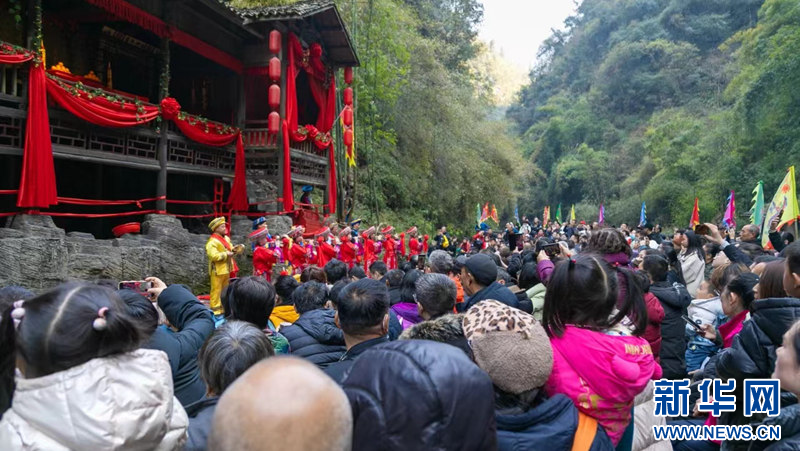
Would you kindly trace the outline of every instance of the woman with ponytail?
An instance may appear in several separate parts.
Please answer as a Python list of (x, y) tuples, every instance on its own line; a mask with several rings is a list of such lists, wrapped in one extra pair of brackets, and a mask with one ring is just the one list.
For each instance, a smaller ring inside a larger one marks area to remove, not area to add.
[(44, 449), (51, 450), (84, 449), (100, 450), (115, 449), (180, 449), (185, 441), (188, 422), (186, 413), (174, 397), (170, 366), (165, 354), (161, 351), (138, 349), (147, 336), (127, 314), (125, 305), (114, 291), (100, 286), (83, 284), (67, 284), (27, 301), (18, 301), (5, 311), (0, 322), (0, 370), (3, 374), (2, 381), (14, 381), (16, 386), (6, 383), (3, 390), (13, 393), (11, 405), (0, 422), (0, 449)]
[[(611, 267), (602, 257), (592, 254), (583, 254), (556, 264), (546, 292), (542, 323), (550, 337), (554, 362), (553, 370), (545, 387), (548, 395), (561, 393), (571, 398), (580, 411), (596, 419), (604, 428), (615, 445), (620, 442), (630, 422), (634, 399), (646, 386), (649, 380), (661, 378), (661, 368), (655, 361), (648, 341), (633, 334), (629, 326), (622, 323), (627, 318), (635, 318), (639, 331), (644, 331), (647, 320), (646, 309), (639, 287), (629, 271), (619, 272)], [(628, 291), (620, 302), (618, 277), (627, 282)]]

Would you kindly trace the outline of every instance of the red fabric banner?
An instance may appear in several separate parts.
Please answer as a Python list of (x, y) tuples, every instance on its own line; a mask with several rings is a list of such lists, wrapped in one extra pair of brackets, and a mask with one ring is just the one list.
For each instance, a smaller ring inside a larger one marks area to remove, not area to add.
[[(296, 35), (290, 33), (287, 62), (286, 105), (286, 116), (288, 121), (290, 136), (293, 142), (301, 142), (312, 138), (316, 147), (321, 150), (328, 148), (331, 142), (330, 132), (336, 117), (336, 98), (335, 79), (331, 78), (327, 91), (324, 84), (327, 78), (327, 71), (321, 60), (322, 50), (319, 44), (313, 44), (308, 51), (303, 50), (302, 45)], [(296, 78), (300, 69), (304, 69), (309, 75), (309, 82), (312, 95), (319, 108), (319, 113), (315, 125), (308, 125), (301, 127), (298, 122), (298, 115)]]
[(284, 210), (289, 211), (294, 211), (293, 186), (291, 176), (291, 158), (289, 136), (289, 124), (287, 120), (282, 120), (283, 136), (283, 154), (284, 158), (283, 171), (283, 182), (282, 186)]
[(21, 208), (47, 208), (57, 203), (56, 183), (47, 105), (46, 75), (43, 64), (34, 64), (30, 69), (29, 78), (29, 98), (22, 171), (18, 194), (17, 206)]
[(110, 100), (105, 96), (91, 93), (92, 89), (81, 89), (80, 85), (70, 85), (51, 77), (46, 77), (46, 89), (51, 99), (70, 112), (80, 118), (96, 125), (107, 127), (126, 127), (142, 125), (156, 119), (160, 114), (158, 106), (127, 100)]
[(26, 49), (4, 42), (0, 42), (0, 64), (20, 64), (32, 60), (36, 54)]
[(179, 103), (173, 98), (167, 97), (161, 101), (161, 112), (164, 119), (173, 121), (181, 132), (190, 139), (201, 144), (217, 147), (226, 146), (236, 140), (236, 152), (234, 174), (234, 179), (227, 204), (228, 208), (232, 211), (247, 211), (249, 207), (247, 198), (244, 146), (240, 130), (234, 127), (230, 127), (219, 123), (192, 118), (182, 113)]

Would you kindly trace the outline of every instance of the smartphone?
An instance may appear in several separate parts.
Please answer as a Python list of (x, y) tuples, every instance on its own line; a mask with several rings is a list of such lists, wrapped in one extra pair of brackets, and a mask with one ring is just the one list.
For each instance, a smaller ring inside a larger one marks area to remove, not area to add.
[(418, 270), (423, 271), (424, 271), (426, 262), (426, 255), (418, 255), (417, 268)]
[(704, 224), (699, 224), (694, 227), (694, 233), (700, 235), (708, 235), (710, 234), (710, 230), (708, 226)]
[(152, 289), (152, 283), (147, 281), (124, 281), (119, 283), (118, 289), (130, 289), (134, 291), (138, 292), (142, 294), (146, 294), (151, 287)]
[(703, 331), (702, 327), (686, 315), (682, 315), (683, 320), (692, 326), (698, 333), (702, 333)]
[(547, 256), (552, 259), (553, 258), (559, 255), (561, 250), (559, 244), (557, 243), (553, 243), (551, 244), (547, 244), (542, 247), (542, 250), (544, 250)]

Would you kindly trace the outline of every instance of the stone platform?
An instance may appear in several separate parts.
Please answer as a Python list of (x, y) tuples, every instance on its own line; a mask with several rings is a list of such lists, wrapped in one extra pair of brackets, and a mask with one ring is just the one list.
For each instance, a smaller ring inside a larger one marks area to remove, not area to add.
[[(196, 294), (208, 293), (209, 289), (207, 262), (204, 247), (209, 235), (192, 234), (188, 232), (177, 218), (167, 215), (146, 215), (141, 234), (128, 234), (116, 239), (100, 240), (87, 233), (65, 231), (57, 227), (50, 216), (20, 215), (12, 219), (9, 227), (0, 227), (0, 286), (15, 284), (23, 286), (39, 293), (65, 281), (96, 281), (100, 279), (123, 280), (139, 280), (147, 276), (157, 276), (168, 284), (179, 283), (188, 285)], [(234, 244), (246, 244), (246, 253), (236, 259), (242, 275), (250, 275), (252, 270), (250, 245), (246, 235), (252, 231), (252, 221), (243, 216), (232, 216), (231, 237)], [(268, 216), (267, 223), (272, 234), (286, 234), (292, 225), (291, 218), (282, 216)]]

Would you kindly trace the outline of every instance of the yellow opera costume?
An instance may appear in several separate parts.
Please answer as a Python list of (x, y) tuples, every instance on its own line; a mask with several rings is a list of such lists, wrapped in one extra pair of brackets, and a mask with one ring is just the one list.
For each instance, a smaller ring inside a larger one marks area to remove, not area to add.
[[(236, 252), (229, 237), (216, 233), (212, 233), (206, 244), (205, 248), (209, 264), (209, 272), (211, 288), (210, 297), (210, 306), (215, 315), (222, 315), (223, 311), (221, 303), (221, 292), (228, 284), (231, 277), (235, 277), (238, 268), (232, 256), (228, 256), (228, 252)], [(220, 226), (225, 224), (224, 218), (216, 218), (209, 224), (209, 228), (213, 231)]]

